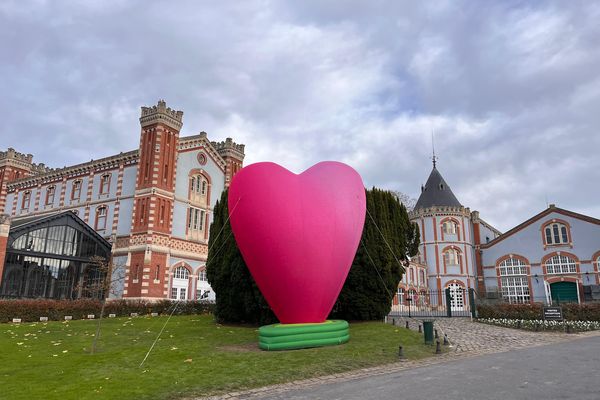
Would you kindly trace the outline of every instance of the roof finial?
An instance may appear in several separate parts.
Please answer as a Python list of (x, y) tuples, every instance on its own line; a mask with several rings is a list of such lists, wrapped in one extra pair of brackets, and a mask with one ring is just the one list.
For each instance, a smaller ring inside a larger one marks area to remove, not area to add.
[(435, 154), (434, 139), (434, 132), (433, 127), (431, 132), (432, 150), (432, 158), (433, 166), (434, 170), (436, 168), (436, 164), (437, 158)]

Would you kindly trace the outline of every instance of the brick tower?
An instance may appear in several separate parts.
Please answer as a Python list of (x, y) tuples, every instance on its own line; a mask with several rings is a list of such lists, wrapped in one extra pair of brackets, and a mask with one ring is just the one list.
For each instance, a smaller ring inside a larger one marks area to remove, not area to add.
[(30, 154), (25, 155), (17, 152), (12, 148), (8, 148), (7, 152), (0, 152), (0, 210), (4, 210), (7, 191), (7, 183), (11, 181), (29, 176), (32, 168), (32, 160), (33, 156)]
[(139, 160), (134, 198), (133, 213), (130, 241), (131, 254), (127, 270), (124, 297), (164, 298), (167, 294), (168, 282), (168, 245), (171, 233), (175, 184), (175, 175), (177, 164), (177, 149), (182, 122), (183, 112), (173, 110), (167, 107), (165, 102), (161, 100), (156, 107), (142, 107), (140, 120), (141, 128), (141, 135), (139, 151)]

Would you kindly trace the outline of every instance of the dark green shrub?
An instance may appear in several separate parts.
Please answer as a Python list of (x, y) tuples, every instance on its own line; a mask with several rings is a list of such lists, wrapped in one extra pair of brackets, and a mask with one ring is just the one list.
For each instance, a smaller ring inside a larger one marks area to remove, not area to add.
[[(103, 304), (98, 300), (89, 300), (85, 299), (75, 300), (49, 300), (43, 299), (35, 300), (15, 299), (13, 300), (0, 300), (0, 322), (11, 322), (13, 318), (20, 318), (24, 322), (36, 322), (41, 317), (47, 317), (51, 320), (64, 320), (64, 316), (71, 316), (75, 319), (86, 319), (87, 315), (94, 314), (98, 319)], [(152, 301), (138, 300), (113, 300), (106, 303), (104, 315), (115, 314), (119, 316), (128, 316), (132, 313), (137, 313), (141, 316), (155, 312), (161, 314), (168, 314), (172, 312), (176, 315), (201, 314), (209, 313), (213, 311), (214, 304), (209, 302), (193, 301), (179, 302), (176, 307), (173, 301), (169, 300)]]

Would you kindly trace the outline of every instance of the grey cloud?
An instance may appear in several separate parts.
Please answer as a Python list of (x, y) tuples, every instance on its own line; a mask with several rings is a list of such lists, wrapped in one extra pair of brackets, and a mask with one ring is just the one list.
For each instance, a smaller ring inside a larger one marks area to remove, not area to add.
[(323, 159), (338, 159), (358, 168), (367, 186), (379, 186), (417, 196), (430, 171), (430, 131), (435, 130), (440, 169), (462, 203), (480, 211), (483, 218), (505, 230), (542, 210), (546, 201), (600, 218), (598, 175), (600, 80), (596, 67), (600, 64), (600, 7), (592, 2), (457, 2), (339, 1), (153, 2), (137, 1), (123, 2), (3, 2), (0, 6), (1, 55), (0, 106), (5, 112), (1, 146), (35, 154), (35, 161), (55, 166), (68, 165), (136, 148), (139, 139), (138, 108), (164, 97), (170, 106), (184, 110), (184, 136), (206, 130), (214, 140), (230, 136), (247, 145), (247, 163), (270, 159), (298, 172)]

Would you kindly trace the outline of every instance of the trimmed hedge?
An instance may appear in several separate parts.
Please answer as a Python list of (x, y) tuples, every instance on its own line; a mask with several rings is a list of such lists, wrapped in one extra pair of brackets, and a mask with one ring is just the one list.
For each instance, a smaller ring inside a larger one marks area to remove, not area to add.
[[(537, 320), (542, 320), (542, 312), (543, 304), (538, 303), (532, 304), (507, 304), (485, 305), (477, 305), (478, 318), (493, 319)], [(570, 303), (561, 304), (563, 312), (563, 316), (565, 320), (574, 321), (600, 321), (600, 303), (586, 303), (582, 304)]]
[[(102, 304), (99, 300), (82, 299), (78, 300), (28, 300), (20, 299), (18, 300), (0, 300), (0, 323), (11, 322), (13, 318), (21, 318), (22, 322), (38, 322), (41, 317), (46, 317), (50, 320), (64, 320), (64, 316), (71, 316), (75, 319), (85, 319), (89, 314), (94, 314), (97, 319), (100, 315)], [(141, 315), (147, 315), (151, 313), (170, 314), (173, 310), (174, 301), (168, 300), (152, 301), (138, 300), (114, 300), (106, 302), (104, 317), (114, 313), (118, 316), (129, 316), (132, 312)], [(199, 314), (212, 313), (215, 303), (203, 301), (185, 301), (178, 304), (173, 314), (178, 315)]]

